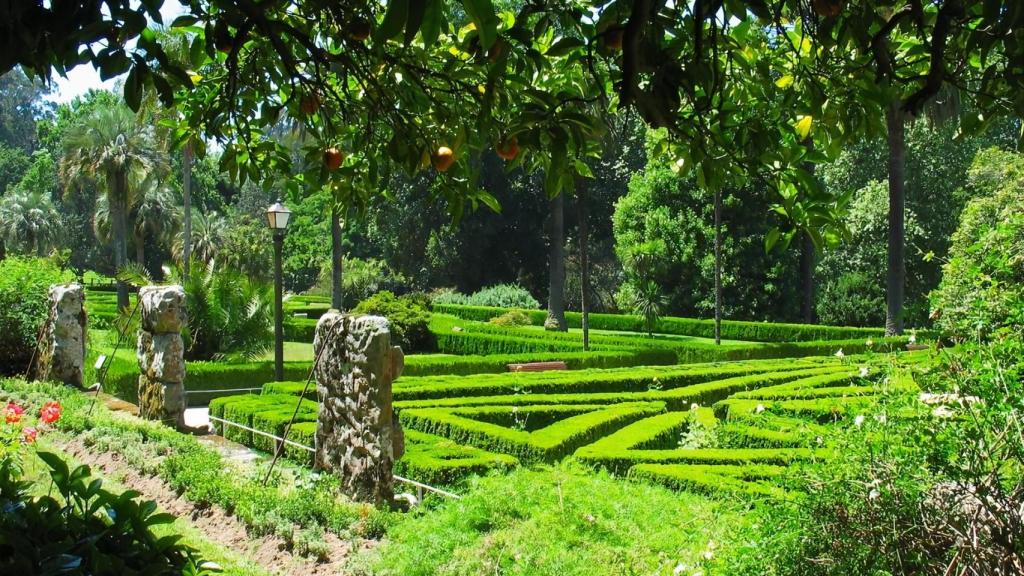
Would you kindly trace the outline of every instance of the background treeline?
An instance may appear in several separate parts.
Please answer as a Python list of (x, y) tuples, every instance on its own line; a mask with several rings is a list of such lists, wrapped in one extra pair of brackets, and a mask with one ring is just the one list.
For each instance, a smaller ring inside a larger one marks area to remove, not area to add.
[[(382, 289), (400, 293), (448, 288), (467, 294), (498, 284), (519, 284), (541, 304), (548, 300), (551, 204), (543, 192), (542, 177), (507, 170), (497, 155), (479, 157), (480, 184), (501, 203), (500, 213), (483, 207), (453, 222), (434, 174), (392, 175), (383, 194), (375, 195), (363, 212), (343, 211), (344, 288), (346, 308)], [(638, 293), (653, 292), (662, 315), (710, 317), (714, 308), (713, 202), (708, 193), (669, 166), (647, 162), (645, 127), (629, 114), (616, 118), (603, 157), (587, 161), (596, 178), (588, 182), (592, 309), (598, 312), (633, 311)], [(853, 193), (844, 219), (852, 235), (841, 247), (818, 254), (807, 253), (810, 246), (795, 240), (788, 250), (764, 251), (764, 234), (779, 222), (770, 212), (769, 187), (753, 182), (746, 189), (725, 192), (723, 210), (723, 310), (725, 317), (740, 320), (800, 321), (806, 292), (801, 275), (801, 259), (814, 258), (813, 310), (817, 321), (830, 324), (879, 326), (884, 322), (888, 198), (885, 142), (872, 139), (847, 149), (838, 162), (819, 168), (818, 175), (830, 190)], [(93, 91), (64, 105), (50, 103), (45, 89), (16, 70), (0, 78), (0, 222), (4, 251), (57, 256), (71, 270), (115, 274), (105, 180), (71, 161), (74, 144), (68, 140), (112, 110), (130, 115), (115, 92)], [(979, 137), (959, 137), (956, 123), (938, 124), (919, 119), (908, 129), (907, 184), (907, 318), (911, 326), (927, 323), (927, 296), (937, 285), (964, 204), (987, 191), (969, 183), (968, 168), (979, 151), (991, 147), (1013, 150), (1020, 123), (1008, 120)], [(282, 192), (230, 182), (220, 170), (215, 149), (191, 164), (192, 256), (264, 282), (270, 279), (272, 250), (263, 210)], [(130, 117), (157, 161), (144, 174), (132, 174), (127, 240), (129, 257), (156, 279), (164, 277), (164, 266), (181, 261), (183, 161), (163, 136), (157, 106)], [(324, 191), (301, 199), (286, 198), (294, 214), (283, 249), (286, 290), (331, 293), (331, 196)], [(572, 197), (564, 199), (565, 293), (568, 309), (580, 308), (579, 212)], [(282, 125), (284, 138), (297, 138)]]

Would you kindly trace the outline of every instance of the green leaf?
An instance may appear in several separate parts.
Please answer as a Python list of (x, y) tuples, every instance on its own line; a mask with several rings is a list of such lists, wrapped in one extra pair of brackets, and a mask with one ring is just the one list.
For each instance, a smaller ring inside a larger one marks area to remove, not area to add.
[(770, 252), (775, 246), (780, 238), (781, 233), (778, 227), (774, 227), (766, 234), (764, 242), (765, 244), (765, 252)]
[(66, 463), (58, 455), (48, 452), (40, 451), (36, 453), (40, 459), (49, 466), (54, 473), (55, 479), (58, 474), (62, 480), (68, 478), (70, 471)]
[(560, 39), (551, 46), (548, 49), (545, 53), (546, 56), (551, 57), (557, 57), (564, 56), (576, 48), (583, 46), (583, 42), (576, 38), (566, 37)]
[(183, 28), (191, 26), (197, 23), (199, 19), (194, 16), (190, 15), (180, 15), (171, 23), (170, 28)]
[(462, 4), (470, 18), (475, 25), (480, 37), (481, 44), (484, 50), (489, 50), (497, 38), (497, 26), (499, 21), (496, 14), (491, 0), (462, 0)]
[(375, 41), (380, 42), (388, 40), (398, 35), (407, 21), (407, 15), (409, 11), (409, 0), (394, 0), (388, 3), (388, 7), (382, 22), (376, 31), (375, 37)]
[(131, 68), (125, 81), (124, 88), (124, 95), (126, 103), (131, 110), (135, 112), (139, 110), (141, 102), (142, 83), (139, 72), (139, 65), (137, 64)]
[(408, 0), (410, 1), (406, 22), (404, 40), (406, 44), (410, 44), (419, 31), (423, 23), (427, 6), (427, 0)]
[(444, 18), (443, 7), (440, 0), (426, 0), (427, 5), (420, 28), (421, 37), (426, 47), (429, 48), (436, 42), (440, 32)]

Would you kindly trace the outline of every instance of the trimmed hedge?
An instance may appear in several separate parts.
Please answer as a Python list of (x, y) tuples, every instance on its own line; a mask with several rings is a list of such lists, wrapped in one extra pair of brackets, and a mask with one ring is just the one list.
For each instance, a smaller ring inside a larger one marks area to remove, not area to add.
[(589, 368), (611, 368), (654, 365), (670, 365), (676, 362), (676, 355), (670, 350), (651, 349), (630, 351), (574, 352), (474, 355), (410, 355), (405, 357), (404, 378), (437, 375), (464, 375), (508, 372), (507, 364), (552, 361), (564, 361), (570, 371)]
[(786, 467), (770, 465), (705, 465), (683, 464), (639, 464), (630, 468), (628, 477), (662, 484), (674, 489), (699, 493), (711, 496), (719, 496), (733, 494), (779, 498), (793, 498), (791, 494), (775, 485), (760, 480), (770, 480), (783, 476)]
[(802, 364), (797, 362), (771, 363), (732, 363), (707, 365), (640, 367), (523, 373), (481, 374), (469, 376), (432, 376), (400, 379), (395, 382), (393, 392), (395, 400), (409, 400), (474, 396), (490, 396), (515, 393), (556, 393), (636, 392), (672, 389), (729, 377), (772, 372), (785, 372), (802, 369), (843, 368), (837, 363), (827, 366)]
[(405, 430), (405, 454), (395, 462), (394, 473), (425, 483), (435, 485), (453, 485), (472, 475), (484, 475), (494, 470), (505, 470), (518, 465), (519, 461), (513, 456), (490, 452), (471, 446), (461, 445), (442, 437), (413, 430)]
[[(656, 336), (651, 338), (638, 334), (591, 334), (591, 348), (598, 351), (656, 349), (670, 350), (675, 353), (677, 362), (682, 364), (702, 362), (753, 359), (786, 358), (832, 354), (841, 349), (848, 355), (869, 351), (891, 351), (899, 349), (909, 341), (906, 337), (878, 338), (869, 347), (865, 338), (841, 340), (821, 340), (784, 343), (753, 342), (717, 345), (712, 342), (676, 336)], [(431, 329), (436, 337), (439, 352), (453, 354), (502, 354), (582, 351), (582, 340), (580, 334), (543, 331), (532, 328), (501, 326), (439, 314), (435, 314), (431, 322)]]
[[(884, 336), (884, 329), (760, 322), (723, 320), (721, 324), (721, 334), (724, 339), (760, 342), (791, 342), (804, 341), (879, 338)], [(714, 338), (714, 320), (673, 317), (661, 317), (656, 324), (654, 333)], [(593, 313), (588, 315), (591, 329), (645, 333), (644, 320), (640, 316)], [(505, 308), (443, 304), (434, 304), (433, 309), (437, 312), (475, 321), (486, 322), (509, 311)], [(529, 317), (533, 325), (542, 326), (546, 317), (546, 310), (520, 310)], [(566, 320), (571, 328), (581, 328), (581, 314), (577, 312), (566, 312)]]
[[(610, 405), (531, 406), (504, 408), (487, 407), (451, 409), (431, 408), (403, 410), (399, 415), (403, 427), (445, 437), (461, 444), (469, 444), (491, 451), (514, 455), (524, 462), (552, 461), (569, 454), (577, 448), (595, 440), (617, 428), (636, 420), (665, 410), (664, 402), (628, 403)], [(492, 415), (500, 410), (507, 414), (515, 412), (527, 419), (534, 416), (546, 419), (561, 415), (569, 416), (545, 427), (529, 432), (470, 418)]]

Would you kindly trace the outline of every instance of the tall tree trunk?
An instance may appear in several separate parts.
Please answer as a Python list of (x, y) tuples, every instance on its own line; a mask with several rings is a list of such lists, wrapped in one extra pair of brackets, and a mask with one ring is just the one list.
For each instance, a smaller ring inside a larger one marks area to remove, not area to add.
[[(112, 228), (114, 240), (114, 256), (116, 273), (120, 272), (127, 262), (127, 251), (126, 201), (127, 175), (120, 172), (114, 172), (111, 178), (112, 185), (111, 196), (108, 203), (111, 212)], [(119, 309), (127, 308), (130, 304), (127, 283), (117, 280), (117, 305)]]
[(721, 271), (722, 267), (721, 254), (722, 243), (721, 234), (721, 221), (722, 199), (721, 189), (719, 187), (715, 193), (714, 217), (715, 237), (714, 241), (715, 261), (715, 319), (714, 338), (716, 344), (721, 344), (722, 297), (722, 290)]
[(136, 254), (136, 261), (139, 266), (145, 268), (145, 234), (144, 231), (134, 235)]
[(581, 327), (583, 335), (583, 347), (584, 351), (589, 351), (589, 336), (590, 284), (588, 207), (588, 199), (587, 184), (584, 178), (577, 178), (576, 183), (577, 196), (576, 200), (579, 238), (579, 253), (581, 273)]
[(42, 240), (41, 235), (37, 234), (33, 234), (30, 239), (31, 240), (30, 244), (35, 246), (37, 256), (41, 257), (45, 256), (44, 248), (44, 244)]
[(903, 319), (903, 308), (905, 277), (905, 224), (904, 220), (905, 202), (905, 125), (899, 99), (890, 104), (886, 117), (887, 122), (889, 157), (888, 164), (889, 210), (887, 293), (886, 334), (891, 335), (902, 334), (904, 326)]
[(336, 204), (332, 206), (331, 217), (331, 235), (332, 257), (331, 290), (331, 295), (332, 307), (338, 310), (343, 310), (343, 259), (344, 257), (342, 239), (342, 227), (340, 211)]
[(191, 139), (186, 142), (183, 152), (183, 229), (182, 252), (182, 274), (184, 281), (188, 280), (190, 273), (191, 247), (191, 191), (192, 161), (193, 153)]
[(801, 313), (802, 321), (807, 324), (811, 324), (815, 323), (815, 290), (814, 273), (816, 261), (816, 254), (815, 247), (810, 235), (805, 233), (802, 240), (800, 259), (802, 294), (802, 302)]
[(564, 196), (560, 194), (550, 201), (550, 210), (551, 216), (550, 223), (549, 272), (549, 288), (548, 311), (545, 328), (550, 330), (567, 331), (567, 323), (565, 318), (564, 299), (565, 270), (564, 253)]

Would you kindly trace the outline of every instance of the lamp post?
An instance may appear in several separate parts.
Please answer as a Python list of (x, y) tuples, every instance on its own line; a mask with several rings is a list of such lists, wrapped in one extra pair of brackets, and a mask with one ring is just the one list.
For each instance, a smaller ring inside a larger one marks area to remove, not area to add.
[(291, 212), (279, 200), (267, 208), (266, 213), (269, 227), (272, 231), (274, 247), (274, 293), (275, 355), (275, 381), (284, 381), (283, 354), (283, 300), (282, 277), (282, 256), (283, 242)]

